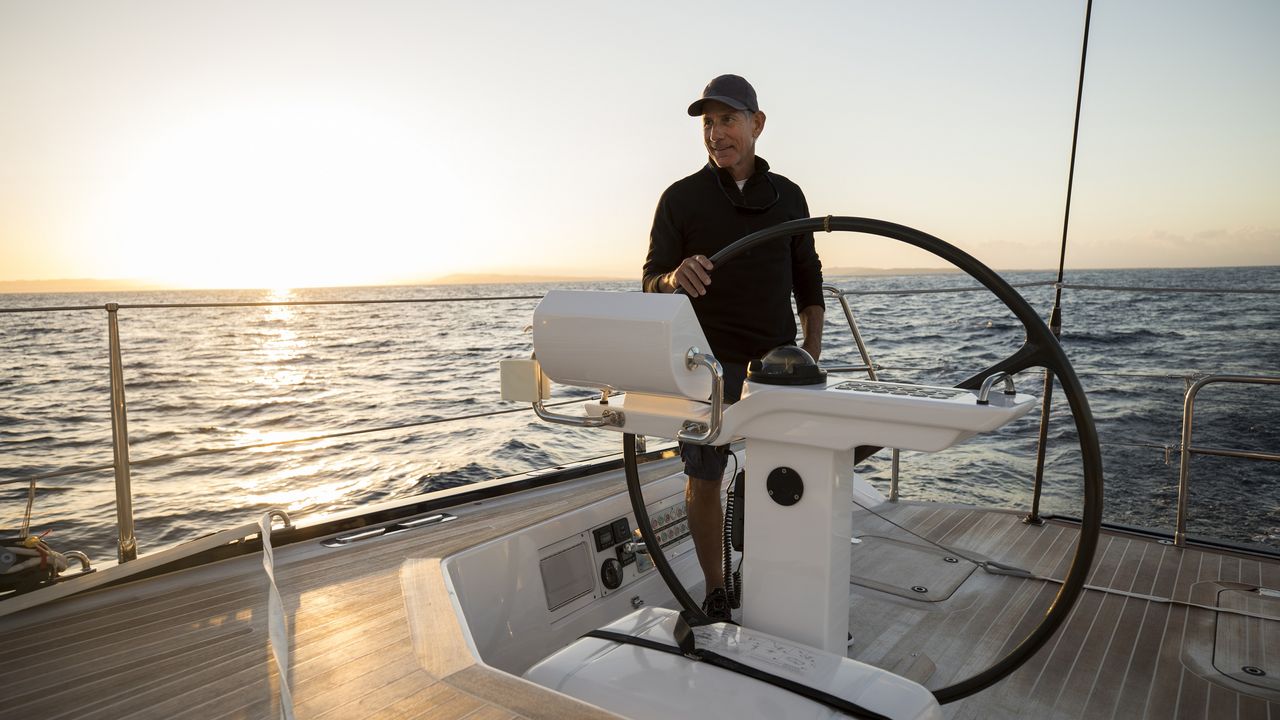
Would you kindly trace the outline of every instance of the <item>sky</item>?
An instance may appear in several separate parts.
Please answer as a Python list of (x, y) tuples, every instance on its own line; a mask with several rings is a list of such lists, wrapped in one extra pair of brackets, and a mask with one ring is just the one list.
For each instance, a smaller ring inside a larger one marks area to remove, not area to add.
[[(457, 272), (639, 277), (656, 199), (667, 186), (705, 163), (699, 123), (684, 110), (715, 74), (738, 73), (753, 82), (768, 120), (756, 151), (805, 190), (812, 213), (887, 219), (935, 234), (999, 269), (1055, 268), (1059, 254), (1085, 2), (1019, 0), (958, 2), (530, 2), (122, 0), (118, 2), (0, 0), (0, 281), (69, 278), (135, 279), (177, 287), (287, 287), (418, 282)], [(1099, 0), (1094, 6), (1067, 259), (1070, 268), (1277, 265), (1280, 253), (1280, 2)], [(932, 255), (885, 240), (842, 234), (817, 238), (826, 267), (939, 267)]]

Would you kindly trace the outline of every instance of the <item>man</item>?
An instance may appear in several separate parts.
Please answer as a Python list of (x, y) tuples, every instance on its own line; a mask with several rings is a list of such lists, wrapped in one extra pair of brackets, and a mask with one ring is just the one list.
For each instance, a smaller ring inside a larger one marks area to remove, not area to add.
[[(706, 85), (702, 97), (688, 107), (689, 116), (701, 117), (708, 163), (696, 173), (676, 182), (663, 193), (656, 210), (648, 255), (643, 268), (643, 287), (646, 292), (675, 292), (678, 287), (688, 294), (714, 355), (725, 369), (724, 401), (739, 400), (748, 362), (780, 345), (796, 343), (796, 325), (790, 297), (794, 293), (803, 331), (803, 347), (815, 360), (819, 357), (824, 313), (821, 266), (811, 233), (761, 245), (717, 268), (707, 259), (739, 238), (788, 220), (810, 217), (801, 188), (783, 176), (770, 172), (769, 164), (755, 154), (755, 144), (765, 126), (766, 116), (759, 108), (754, 88), (743, 77), (722, 74)], [(703, 608), (716, 620), (730, 619), (723, 575), (721, 482), (727, 463), (727, 448), (682, 444), (681, 451), (687, 476), (686, 498), (690, 528), (708, 592)]]

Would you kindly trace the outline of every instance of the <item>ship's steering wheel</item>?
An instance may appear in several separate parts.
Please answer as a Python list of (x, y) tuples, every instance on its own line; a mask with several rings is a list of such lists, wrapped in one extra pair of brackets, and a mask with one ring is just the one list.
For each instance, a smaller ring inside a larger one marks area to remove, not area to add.
[[(913, 245), (950, 262), (986, 287), (1020, 320), (1026, 331), (1025, 343), (1010, 356), (960, 383), (957, 388), (976, 389), (989, 374), (1002, 371), (1011, 374), (1033, 367), (1043, 367), (1058, 377), (1073, 416), (1082, 457), (1084, 494), (1080, 534), (1070, 568), (1061, 587), (1039, 624), (1011, 652), (988, 668), (961, 681), (932, 692), (941, 704), (961, 699), (990, 686), (1014, 671), (1037, 651), (1063, 623), (1081, 593), (1095, 553), (1101, 523), (1103, 500), (1103, 473), (1095, 423), (1079, 379), (1053, 333), (1023, 297), (990, 268), (958, 248), (924, 232), (905, 226), (868, 218), (826, 216), (788, 221), (739, 239), (710, 258), (715, 267), (762, 243), (806, 233), (842, 231), (876, 235)], [(859, 448), (858, 461), (881, 448)]]

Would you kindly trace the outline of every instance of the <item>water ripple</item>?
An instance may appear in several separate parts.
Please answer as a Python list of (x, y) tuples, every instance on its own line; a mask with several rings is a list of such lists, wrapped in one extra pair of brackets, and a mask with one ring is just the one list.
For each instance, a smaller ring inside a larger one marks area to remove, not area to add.
[[(529, 356), (532, 338), (524, 331), (536, 301), (500, 301), (487, 304), (214, 308), (122, 312), (121, 329), (132, 452), (135, 459), (215, 447), (259, 444), (517, 407), (498, 400), (497, 359)], [(287, 444), (133, 468), (140, 543), (146, 552), (250, 519), (272, 504), (300, 514), (327, 512), (617, 452), (621, 442), (615, 434), (550, 425), (522, 413), (321, 441)], [(1180, 379), (1132, 377), (1132, 373), (1236, 372), (1280, 374), (1280, 323), (1268, 296), (1068, 292), (1064, 296), (1064, 348), (1081, 373), (1105, 448), (1107, 520), (1169, 528), (1177, 483), (1177, 457), (1167, 466), (1163, 450), (1132, 445), (1177, 443), (1185, 383)], [(111, 463), (110, 402), (105, 342), (101, 311), (0, 316), (4, 369), (0, 382), (0, 477), (16, 477), (63, 467)], [(870, 350), (887, 380), (953, 384), (1013, 352), (1024, 340), (1020, 323), (984, 292), (960, 294), (850, 297)], [(939, 454), (903, 453), (903, 497), (1026, 507), (1035, 466), (1035, 417)], [(1280, 543), (1280, 495), (1265, 464), (1204, 456), (1193, 461), (1192, 532), (1211, 532), (1244, 542)], [(38, 489), (36, 527), (54, 529), (61, 547), (78, 546), (97, 558), (114, 557), (113, 485), (110, 470), (58, 479)], [(1280, 452), (1280, 389), (1210, 387), (1200, 396), (1196, 442)], [(542, 294), (554, 284), (460, 287), (316, 289), (283, 293), (232, 291), (118, 293), (109, 298), (118, 303), (413, 298)], [(1278, 267), (1193, 270), (1087, 271), (1070, 274), (1070, 284), (1280, 288)], [(1078, 513), (1081, 474), (1074, 430), (1059, 392), (1055, 396), (1046, 461), (1045, 510)], [(968, 282), (954, 275), (827, 279), (841, 287), (859, 290), (955, 288)], [(834, 303), (826, 317), (824, 361), (857, 363), (859, 354)], [(72, 295), (2, 295), (0, 307), (89, 304), (85, 297)], [(25, 490), (3, 492), (6, 526), (16, 525), (25, 506)], [(887, 452), (860, 465), (872, 482), (884, 488), (890, 471)], [(1054, 290), (1042, 286), (1022, 290), (1041, 316), (1047, 318)], [(1028, 371), (1017, 378), (1020, 391), (1040, 394), (1040, 375)], [(575, 289), (635, 290), (629, 283), (573, 283)], [(1051, 279), (1049, 273), (1009, 273), (1013, 283)], [(555, 399), (591, 397), (589, 390), (556, 388)]]

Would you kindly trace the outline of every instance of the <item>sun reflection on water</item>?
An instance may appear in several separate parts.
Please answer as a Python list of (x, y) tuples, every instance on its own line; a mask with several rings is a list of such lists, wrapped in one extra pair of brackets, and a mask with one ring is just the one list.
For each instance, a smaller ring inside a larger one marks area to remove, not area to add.
[[(303, 384), (307, 377), (306, 371), (288, 366), (301, 357), (310, 344), (305, 339), (301, 339), (291, 325), (295, 319), (294, 307), (285, 305), (266, 306), (260, 329), (261, 344), (257, 352), (261, 374), (255, 379), (254, 383), (271, 388), (282, 388)], [(275, 289), (267, 292), (264, 302), (288, 302), (293, 300), (294, 292), (290, 289)]]
[[(236, 501), (249, 506), (263, 506), (280, 507), (289, 512), (320, 509), (330, 509), (338, 505), (350, 505), (353, 498), (369, 491), (378, 480), (372, 475), (366, 475), (360, 478), (339, 480), (315, 484), (315, 480), (326, 471), (326, 463), (317, 462), (284, 469), (274, 473), (265, 479), (240, 483), (244, 493)], [(290, 487), (295, 482), (299, 483), (298, 487)]]

